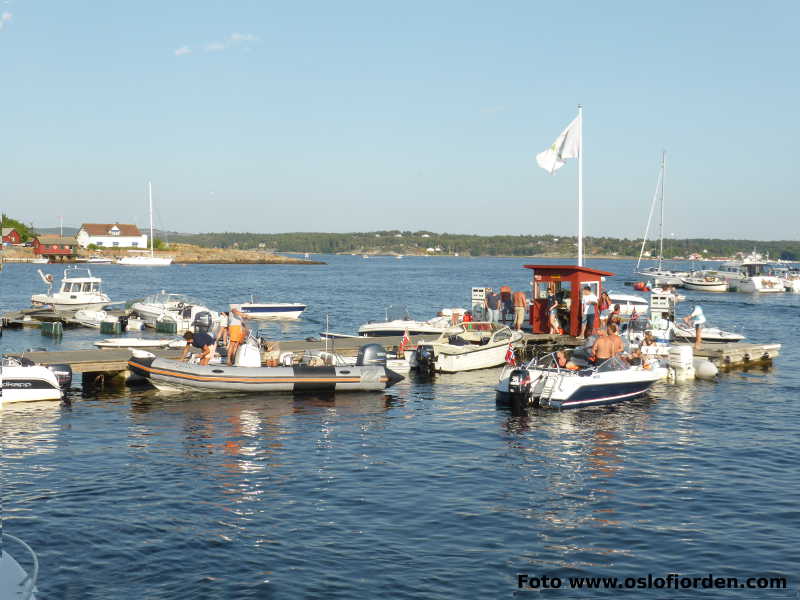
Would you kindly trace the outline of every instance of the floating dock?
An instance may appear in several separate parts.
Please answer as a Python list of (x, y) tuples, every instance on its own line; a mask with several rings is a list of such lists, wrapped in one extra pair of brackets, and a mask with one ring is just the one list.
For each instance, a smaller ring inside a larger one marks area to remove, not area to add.
[(742, 369), (758, 366), (770, 366), (775, 358), (779, 356), (781, 344), (763, 344), (743, 342), (729, 342), (725, 343), (702, 343), (700, 349), (693, 352), (695, 356), (708, 358), (712, 362), (721, 370)]

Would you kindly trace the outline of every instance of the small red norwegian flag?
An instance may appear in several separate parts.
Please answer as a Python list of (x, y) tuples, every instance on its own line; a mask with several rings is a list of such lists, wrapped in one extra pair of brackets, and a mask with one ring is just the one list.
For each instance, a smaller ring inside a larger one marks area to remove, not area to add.
[(399, 351), (404, 352), (411, 345), (411, 341), (408, 330), (407, 328), (404, 333), (403, 337), (399, 346)]
[(514, 352), (513, 347), (510, 341), (505, 357), (505, 361), (508, 365), (512, 366), (516, 366), (516, 361)]

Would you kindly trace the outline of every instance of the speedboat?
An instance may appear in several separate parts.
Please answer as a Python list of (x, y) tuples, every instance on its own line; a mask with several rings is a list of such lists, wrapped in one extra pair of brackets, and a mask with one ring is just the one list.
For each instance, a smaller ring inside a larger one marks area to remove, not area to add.
[(199, 302), (183, 294), (171, 293), (161, 290), (161, 292), (153, 294), (135, 302), (131, 306), (132, 311), (141, 317), (146, 326), (155, 328), (159, 321), (171, 321), (175, 323), (175, 330), (179, 332), (190, 328), (198, 314), (203, 313), (209, 314), (214, 325), (218, 324), (220, 317), (219, 313), (210, 309)]
[(498, 404), (531, 405), (559, 409), (580, 408), (622, 402), (645, 394), (652, 384), (668, 375), (665, 367), (632, 366), (615, 355), (597, 366), (583, 365), (574, 369), (560, 367), (556, 358), (556, 353), (533, 360), (524, 366), (505, 368), (496, 388), (496, 400)]
[(754, 251), (749, 255), (738, 261), (729, 261), (722, 264), (714, 273), (727, 279), (731, 290), (748, 293), (784, 292), (784, 285), (782, 280), (771, 273), (771, 266), (762, 255)]
[(287, 320), (298, 319), (307, 306), (301, 303), (256, 303), (252, 297), (250, 302), (238, 304), (230, 304), (230, 309), (237, 309), (246, 317), (254, 319)]
[(505, 363), (508, 350), (523, 338), (522, 333), (492, 322), (468, 322), (452, 326), (443, 331), (438, 339), (432, 342), (420, 342), (409, 360), (410, 367), (425, 372), (442, 372), (451, 373), (495, 367)]
[(31, 296), (33, 306), (52, 306), (56, 310), (75, 310), (103, 306), (112, 302), (101, 290), (102, 279), (98, 277), (93, 277), (90, 270), (76, 267), (69, 267), (65, 270), (59, 291), (53, 294), (53, 275), (36, 270), (48, 288), (47, 294), (35, 294)]
[[(0, 600), (35, 600), (36, 588), (39, 567), (37, 555), (28, 544), (15, 536), (2, 532), (0, 536)], [(27, 557), (27, 562), (32, 564), (29, 574), (7, 549), (13, 547), (22, 550)]]
[(355, 366), (331, 364), (318, 360), (278, 367), (240, 366), (240, 355), (235, 366), (214, 364), (202, 365), (156, 357), (149, 353), (136, 350), (127, 365), (134, 373), (146, 378), (156, 387), (163, 390), (179, 389), (195, 391), (322, 393), (330, 393), (346, 391), (381, 391), (402, 380), (402, 376), (387, 368), (385, 350), (377, 344), (368, 344), (361, 347)]
[(729, 285), (728, 280), (718, 275), (711, 271), (700, 271), (694, 272), (690, 275), (681, 279), (683, 287), (690, 290), (712, 292), (724, 292), (728, 291)]
[[(62, 386), (68, 388), (71, 384), (71, 368), (67, 365), (54, 365), (46, 366), (37, 364), (24, 357), (5, 356), (0, 361), (0, 384), (2, 388), (2, 393), (0, 397), (0, 405), (13, 402), (61, 400), (63, 396)], [(64, 379), (59, 381), (59, 375)]]
[(89, 264), (113, 264), (113, 259), (109, 257), (95, 256), (90, 257), (79, 257), (74, 260), (77, 262)]
[(608, 293), (612, 308), (616, 305), (620, 305), (620, 315), (630, 315), (634, 313), (645, 314), (649, 308), (649, 303), (647, 299), (643, 297), (631, 294), (626, 294), (610, 292)]
[(385, 321), (377, 322), (371, 321), (359, 327), (358, 332), (360, 336), (372, 337), (389, 336), (403, 336), (407, 331), (409, 335), (438, 335), (453, 325), (461, 321), (466, 310), (458, 308), (442, 309), (437, 316), (427, 321), (417, 321), (412, 318), (405, 307), (391, 306), (386, 309)]
[(109, 319), (109, 315), (105, 310), (86, 309), (82, 309), (75, 312), (74, 316), (74, 320), (79, 322), (83, 326), (97, 329), (101, 327), (101, 323)]
[[(733, 332), (725, 331), (717, 327), (708, 326), (704, 325), (701, 330), (701, 337), (704, 342), (736, 342), (745, 339), (744, 335)], [(684, 322), (680, 321), (671, 324), (672, 339), (684, 341), (694, 341), (696, 336), (694, 328), (687, 325)]]
[(101, 348), (164, 348), (169, 347), (173, 344), (179, 347), (185, 346), (185, 342), (181, 340), (163, 339), (135, 338), (123, 338), (111, 338), (94, 342), (94, 346)]
[(783, 266), (773, 266), (771, 270), (771, 274), (779, 278), (783, 283), (785, 291), (796, 293), (800, 293), (800, 270), (790, 268)]

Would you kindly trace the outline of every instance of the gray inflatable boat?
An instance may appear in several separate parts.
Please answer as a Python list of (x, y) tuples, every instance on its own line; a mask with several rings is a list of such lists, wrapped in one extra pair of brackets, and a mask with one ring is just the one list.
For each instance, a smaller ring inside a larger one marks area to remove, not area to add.
[(146, 378), (156, 387), (162, 389), (184, 389), (214, 391), (256, 392), (327, 393), (343, 391), (381, 391), (402, 380), (402, 376), (386, 367), (385, 349), (374, 343), (360, 348), (356, 366), (314, 366), (302, 364), (277, 367), (248, 367), (211, 364), (206, 366), (157, 357), (138, 352), (128, 360), (128, 368), (134, 373)]

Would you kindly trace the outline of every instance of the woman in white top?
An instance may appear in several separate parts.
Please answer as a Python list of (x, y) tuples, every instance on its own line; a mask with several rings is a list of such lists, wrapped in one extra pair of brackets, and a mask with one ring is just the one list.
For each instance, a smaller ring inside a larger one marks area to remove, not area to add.
[(702, 339), (701, 332), (702, 328), (706, 321), (703, 311), (700, 305), (695, 305), (693, 311), (683, 319), (686, 324), (691, 324), (695, 329), (696, 338), (695, 339), (694, 349), (699, 350)]

